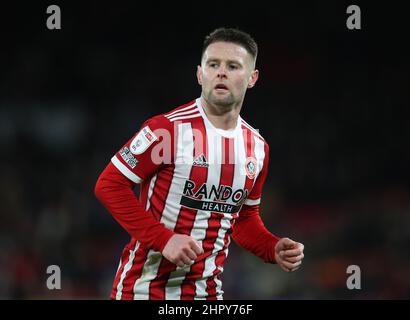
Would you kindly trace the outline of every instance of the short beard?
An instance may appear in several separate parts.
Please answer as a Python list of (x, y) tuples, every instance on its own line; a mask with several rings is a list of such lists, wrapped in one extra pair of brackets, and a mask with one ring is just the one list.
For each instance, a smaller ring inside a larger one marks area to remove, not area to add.
[(210, 92), (206, 97), (207, 102), (218, 108), (224, 111), (227, 111), (233, 107), (231, 106), (234, 106), (236, 101), (235, 100), (234, 96), (230, 93), (227, 97), (223, 98), (222, 99), (217, 97)]

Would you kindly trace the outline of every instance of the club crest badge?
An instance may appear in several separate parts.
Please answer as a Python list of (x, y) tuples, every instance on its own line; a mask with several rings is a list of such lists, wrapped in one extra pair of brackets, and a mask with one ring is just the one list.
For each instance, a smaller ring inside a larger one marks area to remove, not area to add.
[(130, 145), (131, 154), (132, 153), (136, 155), (141, 154), (148, 149), (148, 148), (153, 142), (157, 140), (156, 136), (147, 125), (145, 127), (141, 129), (132, 141)]
[(249, 179), (254, 179), (256, 173), (256, 169), (257, 163), (255, 158), (253, 157), (248, 157), (246, 160), (245, 164), (245, 168), (246, 174)]

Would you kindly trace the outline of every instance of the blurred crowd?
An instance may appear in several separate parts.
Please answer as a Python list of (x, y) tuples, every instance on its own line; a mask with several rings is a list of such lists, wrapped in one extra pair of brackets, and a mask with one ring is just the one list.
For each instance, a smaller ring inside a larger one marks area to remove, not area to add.
[[(242, 117), (260, 131), (270, 145), (270, 168), (263, 195), (261, 212), (266, 227), (279, 236), (287, 236), (305, 244), (305, 259), (302, 268), (294, 273), (285, 273), (276, 266), (264, 263), (232, 243), (222, 278), (226, 299), (405, 299), (410, 297), (410, 147), (408, 96), (410, 63), (397, 44), (403, 41), (399, 34), (392, 35), (374, 22), (372, 31), (352, 34), (331, 22), (340, 15), (329, 5), (308, 13), (302, 9), (289, 12), (288, 16), (261, 11), (259, 22), (242, 25), (232, 18), (225, 24), (241, 27), (255, 36), (260, 48), (258, 64), (261, 74), (258, 84), (246, 97)], [(0, 206), (0, 299), (108, 299), (122, 249), (130, 238), (95, 198), (93, 192), (96, 179), (118, 148), (130, 138), (148, 117), (164, 112), (198, 97), (201, 93), (194, 77), (203, 37), (226, 20), (216, 19), (187, 30), (179, 19), (165, 28), (166, 22), (146, 28), (147, 20), (137, 22), (125, 8), (113, 12), (105, 7), (89, 18), (86, 9), (74, 19), (66, 18), (59, 35), (37, 25), (32, 16), (27, 29), (20, 27), (4, 38), (8, 46), (0, 54), (2, 69), (0, 77)], [(49, 290), (46, 285), (48, 265), (58, 265), (61, 269), (61, 290)], [(348, 265), (358, 265), (361, 271), (361, 290), (349, 290), (346, 285)], [(309, 14), (320, 18), (309, 22), (306, 18)], [(94, 24), (87, 25), (87, 16)]]

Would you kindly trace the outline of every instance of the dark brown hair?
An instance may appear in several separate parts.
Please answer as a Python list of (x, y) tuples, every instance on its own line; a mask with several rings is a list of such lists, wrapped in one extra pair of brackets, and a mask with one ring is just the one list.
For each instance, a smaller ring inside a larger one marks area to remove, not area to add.
[(215, 42), (228, 42), (237, 44), (241, 46), (246, 49), (251, 56), (256, 59), (258, 51), (258, 47), (255, 41), (249, 34), (238, 29), (232, 28), (218, 28), (205, 37), (202, 50), (202, 56), (209, 45)]

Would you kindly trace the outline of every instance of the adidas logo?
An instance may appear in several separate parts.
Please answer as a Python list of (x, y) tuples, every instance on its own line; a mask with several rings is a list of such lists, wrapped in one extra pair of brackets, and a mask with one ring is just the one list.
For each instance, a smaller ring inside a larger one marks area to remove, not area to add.
[(209, 166), (205, 157), (202, 153), (201, 155), (196, 158), (193, 162), (193, 166), (209, 167), (207, 166)]

